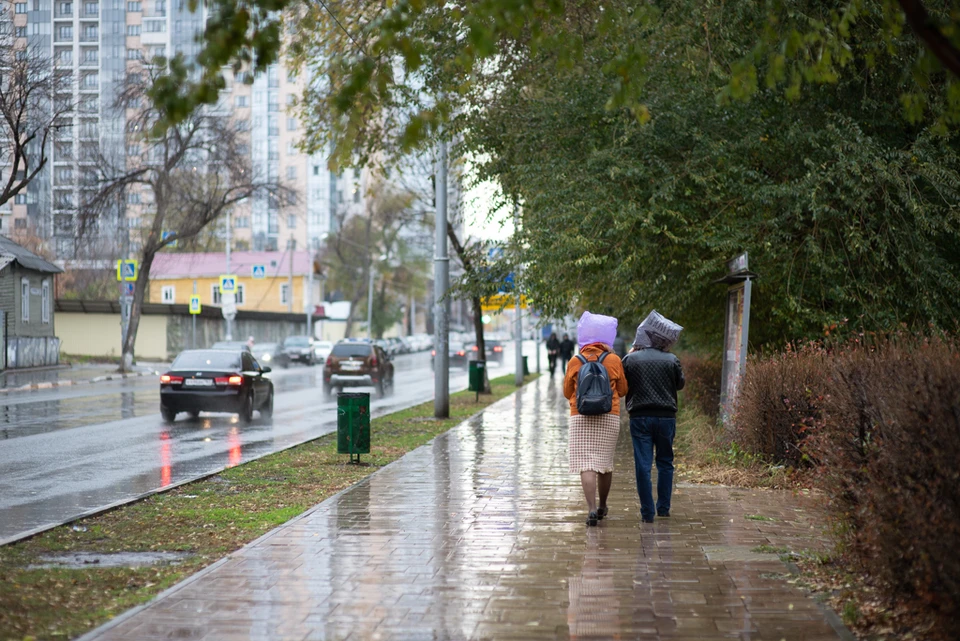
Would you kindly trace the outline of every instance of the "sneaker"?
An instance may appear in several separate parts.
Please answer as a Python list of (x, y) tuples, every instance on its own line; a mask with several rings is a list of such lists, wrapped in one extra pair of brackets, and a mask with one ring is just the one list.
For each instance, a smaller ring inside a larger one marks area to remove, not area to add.
[(589, 512), (588, 516), (585, 523), (589, 526), (596, 526), (598, 523), (598, 516), (597, 512)]
[(662, 518), (666, 518), (670, 516), (670, 514), (669, 510), (663, 511), (658, 510), (657, 515), (657, 516)]

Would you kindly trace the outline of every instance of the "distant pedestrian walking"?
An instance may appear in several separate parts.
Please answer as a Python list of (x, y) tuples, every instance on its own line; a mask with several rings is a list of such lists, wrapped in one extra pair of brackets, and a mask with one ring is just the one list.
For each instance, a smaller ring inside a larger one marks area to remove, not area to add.
[(570, 339), (569, 335), (565, 333), (560, 343), (559, 350), (559, 360), (561, 367), (561, 373), (565, 374), (567, 364), (573, 356), (575, 349), (575, 343)]
[(551, 378), (554, 377), (555, 372), (560, 350), (560, 342), (555, 333), (551, 333), (550, 336), (546, 342), (546, 346), (548, 358), (548, 366)]
[(607, 500), (612, 484), (614, 452), (620, 429), (620, 398), (628, 391), (620, 358), (612, 352), (610, 344), (615, 336), (617, 322), (615, 318), (585, 312), (578, 325), (580, 354), (569, 362), (564, 380), (563, 393), (570, 402), (569, 437), (569, 468), (571, 473), (579, 473), (588, 509), (587, 524), (593, 527), (608, 514)]
[[(685, 380), (679, 359), (667, 351), (675, 342), (682, 328), (654, 312), (638, 327), (632, 350), (622, 361), (628, 385), (626, 404), (630, 417), (630, 430), (633, 444), (638, 493), (641, 504), (641, 515), (643, 522), (654, 522), (654, 515), (667, 518), (670, 514), (674, 466), (673, 444), (676, 432), (677, 392), (684, 387)], [(655, 457), (658, 475), (656, 505), (652, 493), (651, 468)]]

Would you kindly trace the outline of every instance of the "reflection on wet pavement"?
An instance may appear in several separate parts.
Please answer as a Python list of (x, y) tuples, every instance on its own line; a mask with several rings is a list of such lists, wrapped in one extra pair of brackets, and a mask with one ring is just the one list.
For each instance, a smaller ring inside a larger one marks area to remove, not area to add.
[[(632, 461), (626, 429), (620, 442), (610, 516), (597, 528), (586, 529), (578, 479), (566, 471), (566, 411), (556, 383), (544, 378), (281, 528), (157, 600), (147, 608), (99, 632), (98, 639), (200, 638), (213, 639), (670, 639), (811, 640), (840, 638), (816, 602), (785, 579), (786, 567), (775, 557), (754, 551), (759, 546), (818, 547), (823, 539), (816, 506), (789, 493), (681, 485), (675, 493), (672, 518), (641, 526), (632, 475)], [(756, 513), (774, 520), (758, 521), (745, 518)]]

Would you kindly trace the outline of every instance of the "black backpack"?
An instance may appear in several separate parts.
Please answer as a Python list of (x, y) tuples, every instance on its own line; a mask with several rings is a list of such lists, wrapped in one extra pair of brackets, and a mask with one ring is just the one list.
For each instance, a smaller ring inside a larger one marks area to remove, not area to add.
[(608, 413), (612, 410), (613, 395), (608, 373), (602, 362), (610, 352), (603, 352), (596, 361), (589, 361), (583, 356), (578, 353), (577, 358), (581, 361), (582, 365), (578, 373), (576, 406), (578, 414), (585, 415), (600, 415)]

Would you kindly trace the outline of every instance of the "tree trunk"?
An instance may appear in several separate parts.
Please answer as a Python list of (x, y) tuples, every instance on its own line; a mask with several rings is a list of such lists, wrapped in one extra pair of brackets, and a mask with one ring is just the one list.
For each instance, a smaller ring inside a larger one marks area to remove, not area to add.
[(474, 323), (478, 352), (478, 356), (484, 363), (484, 374), (483, 393), (487, 394), (492, 393), (486, 362), (485, 341), (482, 315), (481, 298), (475, 295), (471, 300), (473, 309)]
[(150, 271), (155, 252), (145, 253), (144, 252), (135, 285), (133, 301), (131, 307), (130, 317), (125, 339), (122, 346), (120, 369), (121, 373), (130, 371), (135, 353), (134, 348), (143, 305), (148, 287)]

